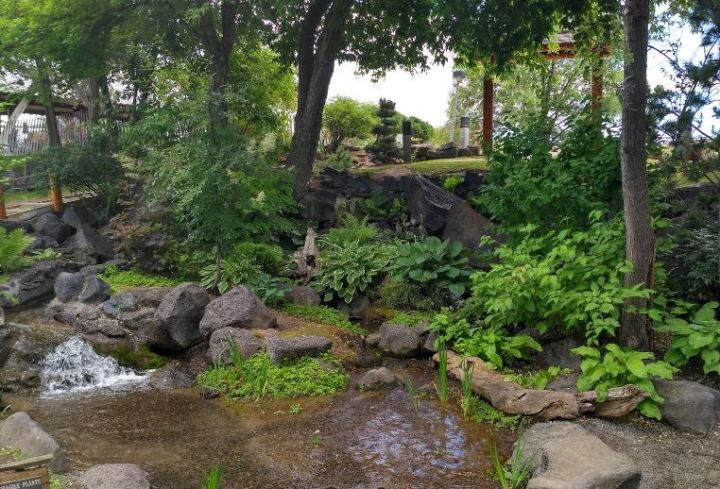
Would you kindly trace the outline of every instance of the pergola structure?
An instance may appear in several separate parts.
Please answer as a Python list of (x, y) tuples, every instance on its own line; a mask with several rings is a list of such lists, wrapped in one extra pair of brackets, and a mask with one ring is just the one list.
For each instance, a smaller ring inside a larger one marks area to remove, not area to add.
[[(544, 40), (539, 51), (546, 60), (555, 60), (576, 58), (577, 50), (573, 34), (569, 32), (558, 33), (553, 43), (549, 40)], [(482, 138), (484, 147), (492, 147), (493, 139), (494, 87), (494, 80), (488, 76), (484, 78), (483, 92)], [(592, 67), (591, 80), (591, 98), (590, 109), (593, 114), (598, 114), (602, 105), (603, 91), (602, 60), (608, 53), (607, 47), (603, 47), (600, 52), (600, 61)]]

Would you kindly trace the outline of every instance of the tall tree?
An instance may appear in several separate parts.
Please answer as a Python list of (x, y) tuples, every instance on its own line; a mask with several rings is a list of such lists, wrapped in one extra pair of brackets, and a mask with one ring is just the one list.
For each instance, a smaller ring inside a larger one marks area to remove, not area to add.
[[(648, 187), (646, 143), (647, 71), (648, 30), (650, 15), (649, 0), (626, 0), (624, 8), (625, 54), (623, 110), (622, 115), (621, 158), (622, 178), (626, 231), (626, 257), (633, 263), (633, 270), (626, 275), (625, 284), (629, 287), (642, 284), (648, 287), (653, 287), (655, 251), (655, 234), (651, 224), (650, 203)], [(622, 343), (637, 349), (649, 350), (648, 319), (635, 310), (648, 304), (645, 299), (628, 299), (623, 312), (619, 336)]]

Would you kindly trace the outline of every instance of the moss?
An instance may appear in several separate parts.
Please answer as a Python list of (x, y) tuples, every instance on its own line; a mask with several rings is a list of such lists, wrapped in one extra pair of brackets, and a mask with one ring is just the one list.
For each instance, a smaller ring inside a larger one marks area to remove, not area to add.
[[(233, 398), (257, 399), (265, 397), (279, 398), (331, 394), (345, 388), (348, 376), (335, 358), (328, 354), (320, 358), (303, 358), (296, 362), (283, 365), (274, 365), (266, 353), (260, 353), (248, 359), (240, 362), (233, 366), (212, 368), (198, 375), (197, 384), (204, 387), (215, 389)], [(327, 362), (334, 364), (335, 368), (327, 368)]]
[(100, 276), (115, 292), (138, 287), (173, 287), (179, 284), (181, 281), (157, 275), (146, 274), (135, 270), (120, 270), (116, 267), (110, 265)]
[(477, 397), (473, 397), (469, 413), (469, 418), (478, 423), (491, 425), (496, 428), (513, 429), (519, 426), (523, 419), (521, 415), (508, 415), (498, 410), (485, 401)]
[(290, 304), (283, 304), (282, 310), (290, 315), (332, 326), (347, 330), (356, 334), (362, 335), (366, 334), (366, 330), (360, 326), (353, 323), (339, 311), (335, 309), (323, 306), (302, 305)]
[(166, 358), (153, 352), (146, 346), (142, 346), (139, 350), (135, 350), (128, 345), (124, 344), (118, 345), (98, 345), (94, 348), (101, 354), (110, 356), (116, 359), (120, 365), (139, 370), (151, 370), (163, 367), (167, 362)]

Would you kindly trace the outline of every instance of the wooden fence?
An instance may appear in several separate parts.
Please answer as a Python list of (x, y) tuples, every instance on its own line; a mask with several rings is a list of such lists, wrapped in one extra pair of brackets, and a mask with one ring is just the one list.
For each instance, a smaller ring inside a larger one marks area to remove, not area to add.
[[(22, 155), (35, 154), (46, 150), (48, 146), (48, 134), (45, 116), (23, 116), (10, 127), (7, 121), (0, 121), (0, 155)], [(66, 144), (72, 143), (84, 145), (88, 140), (88, 115), (86, 111), (77, 111), (79, 112), (57, 114), (61, 143)]]

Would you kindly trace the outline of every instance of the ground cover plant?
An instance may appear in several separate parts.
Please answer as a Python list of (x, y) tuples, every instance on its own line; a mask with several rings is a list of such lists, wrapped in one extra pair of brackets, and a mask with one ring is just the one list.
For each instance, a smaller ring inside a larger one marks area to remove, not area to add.
[(109, 266), (100, 274), (100, 278), (107, 283), (116, 292), (132, 288), (143, 287), (172, 287), (178, 285), (182, 281), (157, 275), (149, 274), (133, 270), (122, 270), (114, 266)]
[(332, 369), (324, 368), (320, 361), (328, 362), (339, 367), (339, 363), (329, 353), (319, 358), (304, 358), (290, 364), (282, 365), (274, 365), (266, 353), (258, 353), (247, 360), (234, 356), (234, 365), (215, 367), (200, 374), (196, 381), (198, 385), (215, 389), (231, 398), (258, 399), (265, 397), (280, 398), (331, 394), (345, 388), (348, 377), (342, 368)]

